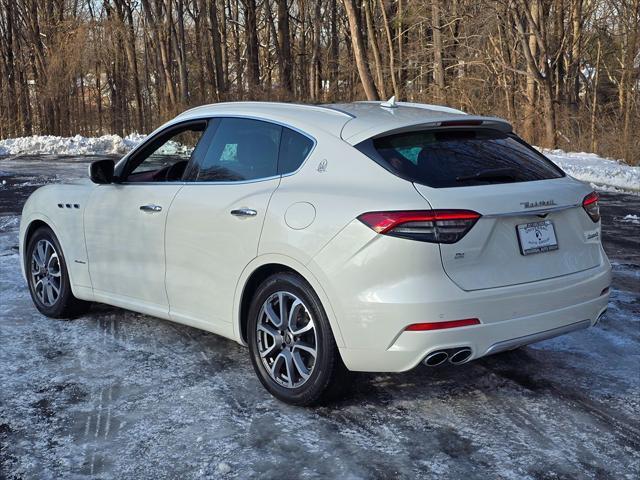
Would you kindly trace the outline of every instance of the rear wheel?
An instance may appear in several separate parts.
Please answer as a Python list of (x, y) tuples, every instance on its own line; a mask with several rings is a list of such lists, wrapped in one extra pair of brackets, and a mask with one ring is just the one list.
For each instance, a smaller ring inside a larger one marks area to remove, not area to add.
[(343, 390), (347, 371), (342, 362), (325, 312), (315, 292), (300, 276), (290, 273), (279, 273), (270, 277), (262, 283), (255, 294), (249, 311), (248, 328), (248, 339), (252, 363), (259, 378), (267, 390), (280, 400), (295, 405), (312, 405), (337, 397)]
[(30, 294), (37, 309), (44, 315), (54, 318), (72, 318), (87, 311), (90, 304), (74, 297), (71, 290), (68, 272), (64, 256), (58, 240), (52, 230), (47, 227), (40, 227), (30, 238), (26, 249), (25, 266)]

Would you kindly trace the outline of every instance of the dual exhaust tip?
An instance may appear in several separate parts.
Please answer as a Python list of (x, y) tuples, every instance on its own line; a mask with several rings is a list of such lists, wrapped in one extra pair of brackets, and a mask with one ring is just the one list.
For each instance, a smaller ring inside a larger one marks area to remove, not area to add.
[(431, 353), (424, 358), (423, 364), (430, 367), (438, 366), (444, 363), (448, 360), (451, 364), (458, 365), (467, 362), (473, 353), (470, 347), (463, 347), (461, 348), (456, 348), (444, 350), (439, 350)]

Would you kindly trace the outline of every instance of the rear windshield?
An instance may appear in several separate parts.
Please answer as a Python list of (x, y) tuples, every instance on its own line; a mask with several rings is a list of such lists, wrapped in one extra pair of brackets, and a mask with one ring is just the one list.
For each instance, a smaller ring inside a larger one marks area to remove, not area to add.
[(394, 174), (413, 182), (437, 188), (520, 182), (558, 178), (564, 176), (563, 172), (545, 157), (516, 136), (493, 130), (433, 130), (408, 132), (370, 139), (359, 144), (355, 147)]

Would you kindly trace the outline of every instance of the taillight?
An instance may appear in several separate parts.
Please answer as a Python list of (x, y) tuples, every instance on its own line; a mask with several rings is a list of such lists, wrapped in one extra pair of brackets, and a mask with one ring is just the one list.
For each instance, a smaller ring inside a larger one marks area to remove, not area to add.
[(481, 216), (477, 212), (466, 210), (422, 210), (418, 211), (400, 211), (370, 212), (360, 215), (358, 219), (378, 233), (393, 236), (434, 243), (454, 243), (460, 240), (473, 226)]
[(582, 206), (593, 222), (596, 223), (600, 220), (599, 203), (598, 204), (599, 196), (595, 191), (585, 196), (582, 202)]

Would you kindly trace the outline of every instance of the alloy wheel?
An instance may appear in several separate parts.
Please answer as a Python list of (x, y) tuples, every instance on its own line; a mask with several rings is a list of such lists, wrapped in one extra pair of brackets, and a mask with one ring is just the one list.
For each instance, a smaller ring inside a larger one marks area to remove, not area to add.
[(32, 286), (36, 296), (42, 304), (48, 307), (52, 306), (57, 302), (60, 295), (62, 279), (62, 273), (59, 256), (54, 246), (49, 240), (42, 239), (37, 242), (32, 254), (30, 270)]
[(271, 378), (280, 385), (287, 388), (296, 388), (301, 386), (310, 378), (316, 362), (318, 345), (316, 328), (314, 320), (307, 307), (302, 300), (290, 292), (278, 291), (267, 298), (260, 311), (256, 329), (257, 346), (263, 364)]

